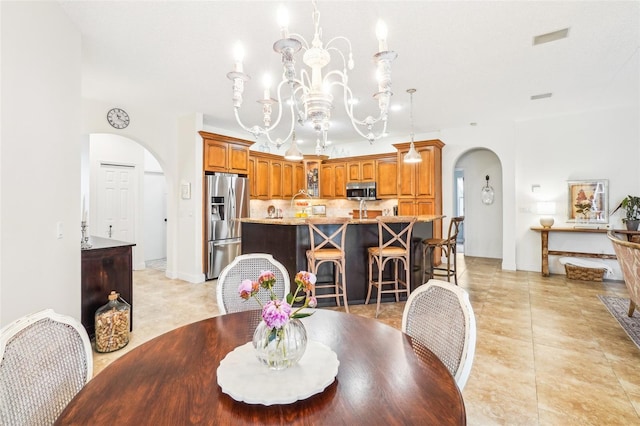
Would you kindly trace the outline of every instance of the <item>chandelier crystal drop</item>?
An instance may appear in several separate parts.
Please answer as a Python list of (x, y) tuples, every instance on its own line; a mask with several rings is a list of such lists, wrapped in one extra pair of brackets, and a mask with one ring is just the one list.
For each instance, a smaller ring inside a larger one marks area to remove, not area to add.
[[(262, 106), (263, 120), (262, 125), (247, 126), (241, 121), (240, 112), (243, 101), (244, 83), (250, 80), (250, 76), (244, 72), (242, 47), (237, 46), (235, 53), (235, 68), (226, 75), (233, 83), (233, 106), (236, 120), (241, 127), (258, 138), (264, 136), (269, 143), (279, 147), (294, 137), (294, 126), (310, 124), (316, 134), (316, 153), (322, 152), (326, 147), (334, 98), (330, 91), (335, 86), (342, 87), (342, 96), (345, 110), (356, 132), (371, 143), (387, 134), (387, 125), (391, 91), (391, 63), (398, 56), (395, 52), (388, 50), (386, 25), (379, 20), (375, 35), (378, 39), (378, 51), (373, 57), (377, 70), (378, 87), (373, 96), (377, 101), (379, 112), (377, 117), (368, 116), (363, 119), (356, 118), (352, 107), (357, 103), (348, 84), (349, 71), (353, 70), (354, 64), (350, 40), (342, 36), (333, 37), (325, 45), (321, 38), (320, 15), (316, 2), (312, 0), (314, 33), (311, 43), (298, 33), (289, 33), (286, 10), (280, 9), (278, 20), (281, 38), (274, 43), (273, 50), (281, 55), (283, 68), (282, 80), (277, 84), (275, 99), (271, 97), (270, 87), (265, 87), (263, 98), (258, 101)], [(272, 133), (283, 121), (283, 115), (290, 115), (290, 121), (285, 137), (275, 138)], [(341, 60), (341, 67), (322, 72), (331, 62), (331, 53), (336, 54)], [(302, 61), (306, 67), (298, 71), (294, 57), (301, 49), (304, 53)], [(272, 116), (274, 109), (278, 110), (274, 119)]]

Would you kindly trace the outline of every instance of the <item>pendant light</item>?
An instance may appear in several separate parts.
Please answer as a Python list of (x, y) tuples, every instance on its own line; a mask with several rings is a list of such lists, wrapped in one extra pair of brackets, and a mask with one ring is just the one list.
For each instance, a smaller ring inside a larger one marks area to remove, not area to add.
[(291, 146), (290, 146), (285, 153), (284, 158), (291, 161), (295, 161), (302, 160), (303, 156), (302, 152), (298, 149), (295, 131), (293, 131), (291, 143)]
[(406, 90), (410, 95), (410, 110), (411, 132), (410, 136), (411, 138), (410, 148), (408, 152), (404, 157), (403, 161), (406, 163), (418, 163), (422, 161), (422, 157), (420, 155), (416, 150), (414, 144), (414, 139), (413, 116), (413, 95), (416, 91), (417, 90), (412, 88)]

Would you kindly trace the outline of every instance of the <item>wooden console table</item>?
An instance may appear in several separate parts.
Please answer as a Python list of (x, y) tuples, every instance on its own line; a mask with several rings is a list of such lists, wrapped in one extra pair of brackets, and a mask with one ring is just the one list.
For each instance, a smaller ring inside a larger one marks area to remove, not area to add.
[(598, 258), (605, 259), (616, 259), (615, 254), (605, 254), (549, 250), (548, 245), (548, 238), (549, 232), (564, 232), (587, 233), (596, 233), (605, 234), (610, 230), (619, 234), (625, 234), (629, 240), (636, 240), (640, 235), (640, 231), (631, 231), (624, 229), (591, 228), (557, 227), (545, 228), (538, 226), (529, 228), (534, 231), (541, 233), (541, 255), (542, 261), (541, 274), (546, 277), (549, 276), (549, 269), (548, 256), (551, 255), (574, 257)]

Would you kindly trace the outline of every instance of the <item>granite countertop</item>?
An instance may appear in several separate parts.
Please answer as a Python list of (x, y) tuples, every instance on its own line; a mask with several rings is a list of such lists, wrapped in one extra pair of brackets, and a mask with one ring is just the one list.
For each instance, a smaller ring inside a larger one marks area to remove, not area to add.
[(89, 250), (104, 249), (109, 248), (130, 246), (134, 246), (137, 244), (133, 243), (125, 242), (108, 238), (93, 236), (89, 236), (89, 242), (93, 247), (86, 249), (82, 250)]
[[(294, 217), (285, 217), (283, 218), (244, 218), (238, 219), (244, 223), (251, 223), (273, 225), (305, 225), (306, 218)], [(445, 217), (442, 215), (420, 215), (416, 217), (418, 222), (430, 222)], [(356, 219), (349, 217), (349, 224), (376, 224), (376, 218)], [(336, 217), (337, 220), (340, 217)]]

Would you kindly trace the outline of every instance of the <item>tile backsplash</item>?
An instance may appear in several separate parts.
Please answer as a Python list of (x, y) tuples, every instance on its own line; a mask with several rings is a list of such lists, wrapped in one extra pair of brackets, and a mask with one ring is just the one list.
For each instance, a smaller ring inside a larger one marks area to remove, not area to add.
[[(282, 209), (283, 217), (295, 217), (296, 209), (292, 204), (290, 200), (274, 199), (276, 200), (250, 200), (250, 217), (255, 218), (264, 218), (268, 216), (268, 207), (273, 206), (277, 209)], [(359, 208), (359, 201), (355, 201), (343, 199), (319, 199), (314, 198), (308, 200), (310, 206), (319, 205), (326, 205), (326, 216), (333, 217), (350, 217), (350, 213)], [(385, 200), (367, 201), (367, 206), (368, 210), (383, 210), (387, 209), (392, 213), (393, 207), (397, 205), (397, 199), (389, 199)]]

